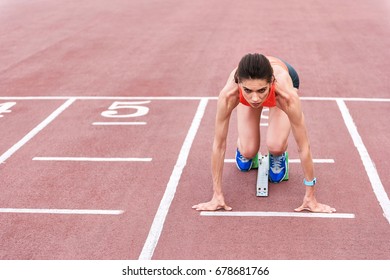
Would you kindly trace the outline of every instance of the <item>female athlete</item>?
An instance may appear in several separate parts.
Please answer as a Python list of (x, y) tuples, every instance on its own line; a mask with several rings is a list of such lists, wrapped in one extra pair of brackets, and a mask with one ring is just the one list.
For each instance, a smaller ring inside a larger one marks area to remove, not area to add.
[(228, 211), (233, 209), (225, 203), (222, 187), (222, 177), (229, 123), (233, 109), (237, 108), (238, 132), (238, 137), (236, 155), (236, 164), (239, 170), (244, 172), (257, 167), (257, 156), (260, 146), (260, 118), (263, 107), (269, 107), (269, 124), (266, 139), (270, 163), (269, 180), (275, 184), (288, 179), (288, 165), (286, 152), (288, 143), (288, 137), (291, 130), (297, 145), (303, 173), (303, 183), (305, 187), (305, 193), (302, 205), (294, 210), (301, 211), (322, 212), (331, 213), (337, 210), (327, 205), (317, 202), (315, 195), (315, 186), (317, 181), (315, 177), (312, 156), (303, 112), (298, 94), (299, 78), (297, 73), (292, 66), (278, 58), (255, 53), (245, 55), (241, 60), (237, 68), (232, 71), (225, 86), (219, 94), (215, 125), (215, 132), (212, 150), (212, 163), (213, 195), (210, 201), (195, 205), (191, 207), (200, 211), (204, 210), (211, 211), (223, 209)]

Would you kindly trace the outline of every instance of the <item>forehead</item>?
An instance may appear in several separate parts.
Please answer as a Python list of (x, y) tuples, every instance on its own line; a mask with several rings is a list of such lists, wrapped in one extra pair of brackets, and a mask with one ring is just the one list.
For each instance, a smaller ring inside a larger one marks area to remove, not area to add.
[(249, 89), (253, 89), (260, 88), (268, 86), (268, 82), (264, 79), (244, 79), (246, 80), (242, 80), (241, 85), (242, 83), (242, 86), (247, 88)]

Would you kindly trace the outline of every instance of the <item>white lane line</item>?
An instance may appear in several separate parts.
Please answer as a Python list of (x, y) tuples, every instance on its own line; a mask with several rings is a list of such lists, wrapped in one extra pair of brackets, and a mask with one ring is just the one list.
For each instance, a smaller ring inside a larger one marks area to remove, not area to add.
[[(70, 99), (85, 100), (169, 100), (176, 101), (187, 100), (191, 100), (195, 101), (207, 99), (208, 100), (217, 100), (219, 97), (193, 96), (24, 96), (20, 97), (12, 96), (0, 96), (0, 100), (66, 100)], [(333, 101), (340, 100), (356, 102), (390, 102), (390, 98), (372, 98), (350, 97), (300, 97), (301, 100), (314, 101)]]
[(17, 100), (15, 101), (22, 100), (65, 100), (69, 99), (86, 100), (152, 100), (175, 101), (198, 101), (206, 99), (209, 100), (217, 100), (219, 97), (211, 97), (189, 96), (22, 96), (18, 97), (14, 96), (0, 96), (0, 100)]
[(43, 129), (49, 124), (65, 110), (77, 99), (73, 98), (72, 98), (68, 100), (58, 108), (50, 115), (47, 118), (34, 128), (20, 140), (15, 144), (8, 150), (3, 154), (0, 157), (0, 164), (3, 163), (17, 151)]
[(141, 125), (145, 125), (148, 123), (144, 122), (95, 122), (91, 124), (97, 126), (116, 126), (116, 125), (120, 126), (124, 126)]
[[(313, 163), (335, 163), (334, 159), (313, 159)], [(300, 159), (289, 159), (289, 163), (300, 163)], [(235, 163), (235, 159), (225, 159), (224, 162), (227, 163)]]
[(301, 100), (314, 101), (333, 101), (342, 100), (346, 101), (363, 102), (390, 102), (390, 98), (370, 98), (350, 97), (346, 97), (342, 98), (338, 97), (300, 97)]
[(35, 157), (31, 160), (38, 161), (76, 161), (105, 162), (148, 162), (152, 161), (152, 158), (112, 158), (92, 157)]
[(227, 211), (213, 212), (203, 211), (199, 214), (202, 216), (217, 216), (240, 217), (291, 217), (314, 218), (341, 218), (350, 219), (355, 218), (355, 214), (345, 213), (319, 213), (297, 212), (265, 212), (243, 211)]
[(124, 211), (122, 210), (104, 210), (82, 209), (43, 209), (21, 208), (0, 208), (0, 213), (7, 213), (28, 214), (65, 214), (72, 215), (70, 214), (83, 215), (120, 215), (124, 213)]
[(351, 115), (344, 101), (338, 98), (337, 103), (340, 110), (345, 123), (350, 134), (353, 140), (354, 144), (358, 151), (364, 166), (367, 174), (371, 183), (372, 188), (376, 196), (378, 201), (384, 212), (384, 216), (390, 224), (390, 201), (379, 176), (374, 163), (371, 158), (364, 144)]
[[(329, 163), (327, 164), (335, 163), (334, 159), (313, 159), (313, 163)], [(289, 159), (289, 163), (299, 163), (301, 162), (300, 159)]]
[(180, 151), (178, 158), (171, 175), (161, 202), (155, 216), (147, 238), (139, 257), (140, 260), (150, 260), (152, 257), (162, 231), (166, 217), (175, 194), (183, 170), (186, 165), (189, 153), (194, 139), (196, 135), (208, 103), (208, 99), (201, 99), (195, 115), (186, 137)]

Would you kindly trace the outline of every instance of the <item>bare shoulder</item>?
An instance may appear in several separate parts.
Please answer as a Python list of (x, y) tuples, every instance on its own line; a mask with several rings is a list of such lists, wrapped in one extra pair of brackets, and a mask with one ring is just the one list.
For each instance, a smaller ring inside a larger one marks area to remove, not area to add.
[(228, 78), (224, 87), (221, 92), (222, 93), (233, 94), (238, 93), (238, 85), (235, 81), (235, 74), (237, 70), (237, 68), (236, 68), (232, 70)]
[(225, 85), (221, 91), (218, 100), (219, 106), (226, 106), (226, 108), (229, 111), (233, 110), (238, 104), (239, 102), (239, 92), (238, 85), (235, 81), (234, 77), (236, 70), (235, 68), (230, 74), (227, 81)]
[(289, 74), (286, 70), (282, 69), (277, 69), (279, 70), (274, 72), (274, 73), (276, 85), (276, 90), (277, 100), (287, 104), (293, 103), (299, 101), (298, 90), (295, 88), (293, 86), (292, 80)]
[(288, 88), (293, 88), (293, 83), (290, 75), (288, 71), (280, 66), (278, 65), (276, 65), (273, 67), (274, 71), (274, 76), (277, 83), (280, 86), (287, 89)]
[(287, 71), (280, 71), (277, 73), (275, 73), (276, 85), (276, 94), (277, 106), (287, 114), (292, 124), (300, 121), (302, 116), (302, 111), (301, 102), (298, 94), (298, 90), (295, 88), (293, 86), (291, 78)]

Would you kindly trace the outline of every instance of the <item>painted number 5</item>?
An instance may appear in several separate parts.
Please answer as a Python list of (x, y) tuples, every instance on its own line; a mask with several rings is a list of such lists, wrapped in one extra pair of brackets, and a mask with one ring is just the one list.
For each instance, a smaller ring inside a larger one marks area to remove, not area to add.
[[(146, 104), (150, 103), (150, 101), (146, 101), (124, 102), (120, 102), (116, 101), (109, 107), (107, 111), (102, 112), (101, 114), (103, 117), (114, 118), (125, 118), (138, 117), (146, 115), (149, 111), (149, 108), (145, 106), (141, 106), (142, 104)], [(128, 110), (134, 111), (135, 112), (125, 114), (123, 113), (119, 113), (119, 110), (123, 111), (128, 112)]]

